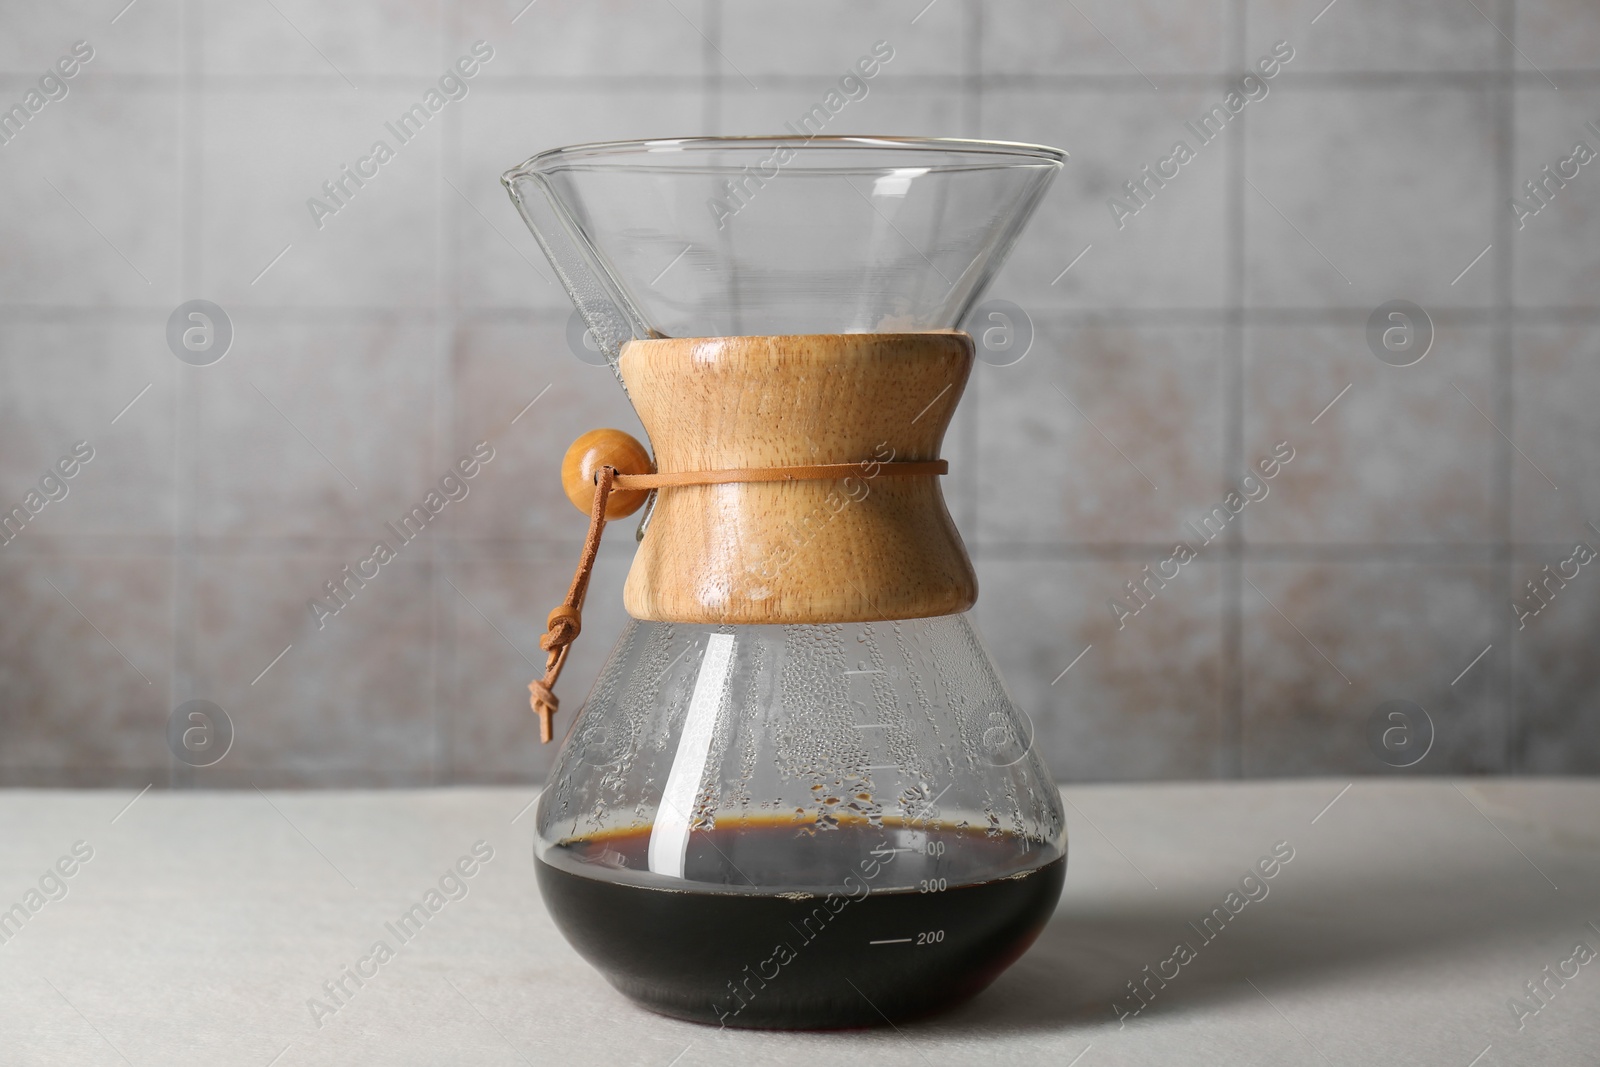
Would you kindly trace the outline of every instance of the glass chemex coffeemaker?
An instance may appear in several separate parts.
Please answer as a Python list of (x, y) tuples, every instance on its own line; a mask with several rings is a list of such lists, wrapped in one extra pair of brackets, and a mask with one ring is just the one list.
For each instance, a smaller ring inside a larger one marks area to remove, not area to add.
[(529, 687), (545, 741), (558, 706), (553, 687), (581, 623), (580, 612), (604, 523), (644, 509), (623, 600), (631, 618), (568, 732), (537, 809), (536, 869), (544, 900), (569, 942), (624, 994), (658, 1013), (730, 1027), (811, 1028), (875, 1025), (936, 1010), (979, 992), (1028, 948), (1054, 910), (1066, 871), (1062, 801), (967, 614), (978, 596), (974, 572), (940, 493), (941, 441), (974, 362), (973, 340), (957, 328), (983, 292), (1066, 157), (1056, 148), (938, 138), (693, 138), (587, 145), (544, 151), (502, 178), (640, 416), (650, 449), (616, 429), (585, 433), (563, 460), (562, 482), (591, 525), (572, 590), (547, 620), (548, 672)]

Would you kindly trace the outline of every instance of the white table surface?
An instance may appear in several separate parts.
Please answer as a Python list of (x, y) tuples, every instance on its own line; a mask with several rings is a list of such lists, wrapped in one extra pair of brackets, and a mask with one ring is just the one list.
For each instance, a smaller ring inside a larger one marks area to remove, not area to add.
[[(1069, 787), (1071, 855), (1062, 906), (1036, 946), (986, 993), (953, 1013), (914, 1025), (838, 1033), (725, 1032), (651, 1015), (621, 998), (565, 944), (542, 907), (530, 864), (532, 791), (501, 789), (311, 793), (143, 793), (88, 791), (0, 791), (0, 908), (9, 908), (81, 840), (94, 852), (0, 950), (0, 1064), (93, 1065), (554, 1064), (620, 1067), (1039, 1064), (1067, 1067), (1206, 1064), (1435, 1065), (1450, 1067), (1600, 1063), (1600, 959), (1583, 967), (1519, 1028), (1507, 1002), (1583, 943), (1600, 952), (1600, 783), (1574, 781), (1365, 779), (1292, 782)], [(306, 1002), (387, 934), (385, 926), (482, 839), (495, 857), (336, 1013), (316, 1021)], [(1208, 944), (1191, 929), (1277, 841), (1288, 841), (1296, 857)], [(1112, 1003), (1132, 1004), (1125, 984), (1168, 957), (1180, 939), (1198, 951), (1142, 1014), (1120, 1023)]]

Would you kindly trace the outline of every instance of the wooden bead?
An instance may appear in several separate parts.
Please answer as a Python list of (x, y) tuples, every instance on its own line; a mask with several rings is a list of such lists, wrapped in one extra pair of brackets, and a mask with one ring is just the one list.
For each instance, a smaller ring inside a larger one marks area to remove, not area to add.
[[(590, 430), (576, 439), (568, 449), (562, 461), (561, 475), (563, 487), (569, 499), (583, 514), (588, 515), (593, 509), (596, 471), (607, 464), (623, 474), (646, 474), (654, 472), (654, 465), (648, 452), (640, 442), (624, 431), (608, 428)], [(621, 518), (636, 512), (649, 496), (647, 490), (612, 490), (605, 515), (608, 520)]]

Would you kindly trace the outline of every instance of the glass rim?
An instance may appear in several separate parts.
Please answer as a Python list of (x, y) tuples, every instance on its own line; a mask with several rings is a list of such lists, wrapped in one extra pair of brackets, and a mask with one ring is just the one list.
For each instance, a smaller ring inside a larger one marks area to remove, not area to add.
[[(1064, 149), (1030, 143), (975, 139), (850, 135), (818, 136), (779, 135), (775, 136), (723, 136), (593, 142), (552, 148), (538, 153), (504, 173), (501, 181), (508, 185), (514, 181), (573, 167), (620, 170), (640, 166), (641, 158), (715, 150), (757, 151), (787, 147), (799, 151), (878, 150), (887, 153), (935, 153), (964, 159), (967, 166), (982, 168), (1038, 166), (1043, 165), (1059, 167), (1070, 157)], [(696, 163), (691, 169), (737, 173), (742, 167)], [(928, 169), (962, 169), (959, 162), (956, 168), (940, 167)]]

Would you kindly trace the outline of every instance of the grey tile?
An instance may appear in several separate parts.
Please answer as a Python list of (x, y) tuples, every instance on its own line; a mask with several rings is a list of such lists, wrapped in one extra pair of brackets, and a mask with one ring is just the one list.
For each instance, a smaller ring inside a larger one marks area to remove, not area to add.
[(1283, 86), (1264, 105), (1248, 129), (1248, 178), (1256, 188), (1244, 191), (1248, 301), (1255, 306), (1376, 306), (1390, 299), (1407, 298), (1426, 307), (1479, 305), (1489, 300), (1492, 271), (1483, 263), (1451, 284), (1493, 239), (1493, 214), (1505, 209), (1494, 193), (1496, 140), (1491, 95), (1470, 89), (1399, 89), (1381, 93)]
[[(217, 92), (205, 96), (203, 124), (204, 229), (199, 246), (210, 298), (225, 307), (260, 305), (413, 307), (438, 301), (439, 212), (452, 192), (438, 180), (447, 127), (479, 97), (447, 105), (404, 143), (387, 127), (420, 100), (420, 92), (371, 87), (360, 93), (338, 84), (271, 93)], [(394, 153), (358, 186), (349, 178), (337, 202), (323, 189), (348, 166), (360, 168), (380, 140)], [(335, 212), (313, 211), (314, 201)]]
[(195, 376), (198, 413), (195, 522), (201, 535), (240, 537), (373, 537), (422, 498), (470, 441), (436, 439), (434, 387), (440, 342), (430, 316), (312, 315), (296, 319), (243, 309), (234, 316), (235, 342), (229, 356)]
[(1339, 327), (1249, 327), (1243, 441), (1247, 467), (1269, 458), (1278, 442), (1287, 442), (1295, 457), (1272, 479), (1248, 491), (1268, 494), (1240, 514), (1250, 543), (1337, 544), (1430, 543), (1486, 544), (1500, 537), (1493, 486), (1500, 436), (1473, 404), (1492, 414), (1496, 391), (1490, 327), (1436, 327), (1431, 351), (1412, 367), (1393, 367), (1377, 360), (1367, 346), (1364, 320)]
[[(1593, 562), (1577, 568), (1578, 576), (1542, 587), (1546, 604), (1511, 629), (1516, 674), (1515, 768), (1526, 773), (1575, 775), (1600, 773), (1600, 677), (1593, 652), (1595, 636), (1600, 630), (1600, 582)], [(1576, 564), (1562, 564), (1573, 556), (1574, 543), (1555, 550), (1526, 552), (1512, 567), (1513, 598), (1525, 609), (1538, 605), (1523, 583), (1544, 580), (1543, 566), (1570, 573)], [(1600, 551), (1600, 537), (1587, 528), (1570, 540), (1586, 544), (1591, 552)]]
[[(1514, 61), (1519, 70), (1595, 69), (1597, 65), (1597, 49), (1600, 45), (1600, 11), (1584, 0), (1516, 0), (1514, 28), (1501, 26), (1521, 51)], [(1569, 88), (1562, 84), (1563, 93)]]
[[(958, 91), (896, 82), (884, 72), (868, 83), (865, 97), (844, 102), (821, 131), (824, 135), (963, 136), (972, 133), (964, 125), (962, 96)], [(794, 129), (816, 128), (803, 126), (801, 121), (816, 105), (823, 104), (836, 83), (826, 76), (817, 76), (804, 85), (787, 84), (754, 92), (742, 87), (723, 93), (720, 135), (747, 136), (791, 135)]]
[[(450, 709), (451, 780), (459, 782), (543, 781), (559, 745), (539, 743), (538, 720), (529, 707), (528, 682), (544, 673), (545, 653), (537, 646), (548, 611), (561, 601), (570, 582), (577, 544), (569, 554), (554, 553), (548, 560), (485, 560), (460, 563), (453, 567), (454, 679), (448, 702)], [(556, 691), (562, 705), (554, 724), (557, 743), (563, 738), (583, 706), (589, 689), (627, 620), (620, 593), (634, 551), (631, 536), (615, 536), (602, 548), (583, 613), (583, 633), (573, 645)]]
[(194, 626), (190, 696), (213, 701), (229, 713), (236, 739), (225, 760), (195, 776), (204, 784), (367, 785), (427, 784), (440, 766), (436, 712), (435, 605), (429, 545), (395, 543), (398, 555), (361, 588), (350, 585), (347, 602), (337, 614), (316, 620), (308, 605), (323, 589), (346, 565), (357, 566), (366, 553), (359, 549), (291, 556), (219, 555), (201, 557), (195, 564)]
[(60, 780), (102, 781), (118, 769), (156, 772), (168, 766), (165, 740), (173, 649), (170, 568), (161, 560), (98, 559), (42, 560), (0, 556), (0, 598), (8, 609), (0, 613), (0, 777), (60, 775)]
[(1215, 777), (1221, 765), (1221, 655), (1220, 568), (1198, 559), (1183, 567), (1178, 578), (1159, 591), (1136, 616), (1119, 620), (1106, 602), (1124, 595), (1121, 584), (1141, 577), (1141, 563), (979, 560), (980, 597), (974, 614), (1007, 689), (1034, 721), (1036, 744), (1060, 781)]
[[(1138, 202), (1128, 200), (1122, 187), (1170, 155), (1179, 137), (1194, 141), (1182, 125), (1220, 95), (1197, 90), (1158, 94), (1022, 92), (995, 91), (984, 97), (982, 132), (985, 137), (1055, 145), (1071, 156), (1026, 230), (991, 291), (1028, 308), (1212, 308), (1226, 301), (1227, 150), (1218, 142), (1203, 148), (1176, 176)], [(1141, 206), (1132, 216), (1112, 209), (1112, 198)]]
[[(499, 183), (500, 174), (538, 152), (567, 145), (598, 141), (689, 136), (703, 132), (704, 95), (701, 90), (600, 89), (581, 91), (504, 91), (472, 97), (461, 112), (460, 144), (446, 176), (460, 191), (440, 187), (448, 217), (459, 221), (457, 285), (462, 305), (469, 307), (531, 307), (568, 312), (572, 306), (555, 281), (555, 275)], [(535, 16), (532, 11), (518, 26)]]
[[(85, 535), (109, 540), (171, 534), (176, 517), (177, 484), (173, 467), (174, 420), (180, 376), (188, 370), (165, 349), (163, 313), (149, 312), (127, 321), (113, 319), (64, 321), (55, 316), (13, 317), (0, 326), (0, 496), (6, 510), (23, 502), (30, 491), (39, 490), (40, 511), (1, 552), (43, 551), (52, 539)], [(59, 465), (81, 441), (93, 455), (86, 464), (68, 463), (74, 477), (61, 481)], [(56, 477), (40, 489), (40, 482), (53, 473)]]
[(1600, 488), (1593, 476), (1596, 437), (1600, 432), (1600, 416), (1595, 407), (1600, 391), (1600, 369), (1595, 362), (1600, 346), (1600, 329), (1592, 325), (1519, 325), (1514, 332), (1513, 414), (1509, 425), (1501, 427), (1517, 446), (1510, 463), (1513, 493), (1512, 536), (1517, 542), (1565, 545), (1599, 536), (1587, 524), (1600, 525)]
[[(1600, 90), (1569, 87), (1559, 94), (1535, 87), (1516, 93), (1516, 147), (1510, 171), (1514, 197), (1524, 206), (1520, 212), (1503, 202), (1497, 208), (1514, 216), (1511, 252), (1514, 257), (1514, 291), (1517, 304), (1535, 307), (1597, 305), (1596, 288), (1600, 283), (1600, 266), (1589, 252), (1600, 233), (1600, 208), (1595, 207), (1595, 187), (1600, 186), (1600, 166), (1570, 164), (1564, 168), (1570, 178), (1546, 177), (1544, 167), (1554, 172), (1573, 156), (1575, 146), (1581, 142), (1593, 152), (1600, 151), (1600, 137), (1585, 124), (1592, 121), (1600, 126)], [(1541, 182), (1539, 198), (1526, 188), (1529, 182)]]
[(34, 81), (72, 51), (72, 46), (82, 40), (93, 50), (93, 56), (73, 78), (72, 89), (99, 80), (102, 75), (174, 75), (181, 69), (182, 20), (183, 4), (178, 0), (143, 0), (124, 11), (125, 0), (109, 5), (81, 0), (35, 6), (8, 19), (7, 31), (0, 43), (0, 71)]
[[(613, 425), (645, 442), (646, 436), (610, 369), (582, 363), (568, 351), (566, 340), (567, 315), (541, 315), (461, 326), (454, 347), (454, 377), (457, 395), (456, 422), (465, 438), (490, 440), (497, 454), (477, 480), (476, 494), (463, 504), (452, 528), (453, 535), (465, 541), (507, 543), (536, 541), (577, 550), (587, 522), (565, 497), (559, 478), (560, 462), (572, 440), (591, 429)], [(630, 541), (637, 522), (631, 518), (610, 529), (610, 540)]]
[[(1494, 68), (1499, 37), (1494, 26), (1470, 4), (1394, 4), (1376, 0), (1318, 0), (1310, 5), (1289, 0), (1250, 0), (1247, 15), (1252, 60), (1280, 40), (1287, 40), (1297, 53), (1288, 68), (1294, 72), (1367, 71), (1488, 71)], [(1478, 8), (1497, 18), (1500, 5), (1478, 2)]]
[(868, 5), (839, 0), (820, 0), (803, 4), (756, 5), (724, 3), (722, 47), (728, 65), (717, 72), (732, 75), (735, 67), (764, 91), (760, 75), (822, 75), (836, 79), (855, 69), (883, 41), (877, 57), (890, 56), (879, 77), (887, 78), (907, 74), (963, 74), (963, 42), (967, 31), (966, 0), (949, 0), (931, 5), (925, 0), (900, 0)]
[(1133, 3), (1117, 3), (1110, 0), (1080, 0), (1072, 6), (1049, 0), (1028, 0), (984, 7), (983, 68), (985, 75), (1117, 74), (1150, 76), (1159, 87), (1159, 73), (1211, 73), (1226, 70), (1226, 44), (1230, 30), (1229, 5), (1221, 0), (1203, 0), (1179, 6), (1143, 0)]
[(1220, 330), (1182, 327), (1084, 328), (1036, 318), (1034, 348), (1021, 362), (1005, 367), (980, 364), (976, 370), (979, 451), (977, 539), (983, 543), (1164, 543), (1178, 535), (1182, 522), (1217, 500), (1222, 491), (1223, 395), (1223, 337)]
[(1503, 676), (1508, 661), (1505, 648), (1495, 648), (1462, 676), (1463, 669), (1496, 638), (1496, 617), (1503, 609), (1490, 568), (1409, 563), (1299, 563), (1247, 561), (1242, 599), (1243, 769), (1246, 777), (1392, 773), (1369, 742), (1369, 722), (1382, 703), (1401, 699), (1421, 706), (1431, 720), (1434, 737), (1431, 749), (1403, 774), (1479, 773), (1505, 770)]
[(603, 78), (615, 75), (700, 77), (704, 68), (705, 37), (715, 32), (702, 0), (641, 3), (618, 0), (555, 0), (487, 2), (479, 0), (462, 8), (460, 34), (463, 40), (486, 39), (496, 50), (495, 58), (485, 66), (483, 76), (490, 81), (519, 76), (554, 76)]
[[(363, 90), (362, 76), (405, 74), (423, 76), (445, 68), (457, 53), (441, 58), (441, 10), (400, 0), (368, 0), (355, 4), (326, 5), (300, 0), (273, 0), (272, 4), (241, 5), (209, 0), (199, 13), (202, 36), (202, 56), (208, 72), (232, 75), (285, 75), (348, 78)], [(418, 96), (427, 86), (419, 83)]]
[(0, 196), (8, 206), (0, 222), (0, 242), (8, 251), (0, 260), (0, 303), (76, 306), (173, 306), (180, 300), (178, 267), (183, 201), (173, 192), (179, 187), (177, 99), (175, 93), (84, 81), (65, 98), (42, 108), (0, 151)]

